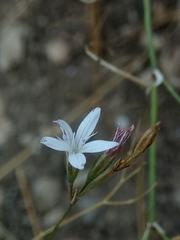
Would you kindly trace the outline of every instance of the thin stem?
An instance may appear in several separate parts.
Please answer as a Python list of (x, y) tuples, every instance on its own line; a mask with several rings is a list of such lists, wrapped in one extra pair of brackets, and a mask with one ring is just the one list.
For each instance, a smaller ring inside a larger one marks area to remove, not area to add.
[[(150, 0), (144, 0), (144, 20), (146, 32), (148, 40), (149, 53), (151, 66), (152, 70), (157, 68), (157, 60), (153, 43), (152, 29), (151, 22), (151, 7)], [(150, 187), (155, 183), (156, 177), (156, 143), (155, 141), (151, 147), (150, 146), (149, 163), (149, 183)], [(150, 115), (151, 113), (150, 122), (151, 120), (151, 125), (157, 122), (157, 109), (158, 111), (157, 104), (158, 97), (157, 94), (157, 88), (153, 87), (151, 94), (151, 110)], [(155, 221), (156, 209), (155, 189), (154, 189), (150, 192), (149, 197), (149, 218), (150, 222), (151, 222)]]
[(147, 240), (150, 234), (151, 229), (156, 229), (156, 230), (163, 240), (171, 240), (166, 234), (164, 230), (165, 229), (162, 229), (160, 225), (156, 222), (152, 222), (154, 223), (148, 223), (145, 231), (143, 236), (141, 240)]
[(165, 81), (164, 79), (163, 83), (167, 89), (176, 100), (180, 105), (180, 96), (179, 95), (174, 89), (168, 82), (169, 81)]
[(72, 208), (74, 206), (70, 204), (68, 208), (67, 209), (64, 214), (58, 222), (51, 233), (49, 235), (48, 240), (51, 240), (54, 235), (56, 231), (59, 227), (60, 225), (63, 221)]
[(147, 240), (149, 236), (150, 232), (150, 224), (148, 223), (145, 231), (141, 240)]
[[(151, 145), (149, 153), (149, 182), (150, 188), (156, 181), (156, 141)], [(156, 215), (156, 197), (155, 188), (150, 192), (149, 197), (149, 221), (151, 222), (155, 221)], [(155, 88), (152, 90), (151, 97), (151, 125), (157, 122), (157, 88)]]
[(144, 0), (144, 22), (147, 36), (148, 42), (149, 53), (151, 65), (152, 69), (153, 69), (157, 68), (157, 60), (154, 47), (153, 44), (152, 26), (151, 23), (151, 1), (149, 0)]
[(165, 229), (162, 229), (160, 225), (156, 222), (155, 223), (154, 221), (153, 226), (157, 231), (163, 240), (170, 240), (170, 239), (166, 234), (164, 230)]

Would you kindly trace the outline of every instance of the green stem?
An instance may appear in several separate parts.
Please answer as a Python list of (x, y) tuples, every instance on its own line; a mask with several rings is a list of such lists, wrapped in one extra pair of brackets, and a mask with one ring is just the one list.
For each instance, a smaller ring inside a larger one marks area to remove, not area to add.
[[(154, 47), (153, 44), (153, 39), (151, 21), (151, 5), (150, 0), (144, 0), (144, 20), (145, 26), (148, 42), (149, 53), (150, 59), (151, 67), (153, 70), (157, 68), (157, 60)], [(155, 141), (151, 147), (150, 146), (149, 163), (149, 183), (150, 187), (155, 183), (156, 177), (156, 143)], [(151, 110), (150, 115), (151, 113), (150, 122), (151, 120), (151, 125), (157, 122), (157, 112), (158, 108), (157, 107), (158, 97), (157, 92), (157, 88), (153, 87), (151, 94)], [(153, 188), (149, 195), (149, 221), (151, 222), (155, 221), (156, 209), (156, 207), (155, 188)]]
[(169, 83), (169, 82), (164, 80), (163, 83), (167, 89), (176, 100), (180, 105), (180, 96), (179, 95)]
[[(151, 145), (149, 153), (149, 184), (150, 188), (155, 182), (156, 180), (156, 141)], [(149, 221), (151, 222), (155, 221), (156, 217), (156, 195), (155, 188), (153, 188), (150, 193), (149, 196)], [(157, 94), (157, 88), (154, 88), (151, 93), (151, 125), (157, 122), (157, 101), (158, 103)]]
[(157, 60), (154, 47), (153, 44), (152, 25), (151, 27), (151, 1), (149, 0), (144, 0), (144, 20), (145, 26), (148, 42), (149, 53), (151, 65), (152, 69), (158, 68), (157, 67)]
[(165, 229), (162, 229), (160, 225), (156, 222), (152, 224), (154, 225), (153, 226), (157, 231), (163, 240), (170, 240), (170, 239), (166, 234), (164, 230)]
[(150, 232), (150, 224), (147, 224), (146, 230), (145, 231), (141, 240), (147, 240), (149, 236)]
[(163, 240), (171, 240), (166, 234), (164, 230), (165, 229), (162, 229), (160, 225), (156, 222), (152, 222), (154, 223), (148, 223), (145, 231), (141, 240), (147, 240), (149, 238), (150, 232), (153, 228), (153, 231), (155, 228), (156, 230)]
[(60, 225), (63, 221), (72, 208), (74, 206), (70, 204), (68, 208), (67, 209), (64, 214), (58, 222), (51, 233), (49, 234), (48, 239), (49, 240), (51, 240), (54, 235), (56, 231), (59, 227)]

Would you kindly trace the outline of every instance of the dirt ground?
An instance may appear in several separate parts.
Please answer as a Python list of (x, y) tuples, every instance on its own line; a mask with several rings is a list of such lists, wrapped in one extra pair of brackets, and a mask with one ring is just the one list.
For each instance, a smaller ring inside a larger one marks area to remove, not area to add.
[[(118, 68), (126, 71), (140, 78), (142, 82), (148, 84), (151, 78), (151, 74), (146, 37), (143, 24), (143, 8), (142, 1), (135, 0), (111, 1), (104, 0), (92, 3), (75, 0), (34, 1), (0, 0), (0, 179), (0, 240), (27, 240), (32, 239), (41, 232), (55, 225), (68, 206), (68, 201), (66, 174), (64, 164), (64, 154), (40, 145), (40, 141), (43, 136), (61, 136), (58, 127), (53, 125), (53, 120), (62, 119), (67, 121), (75, 130), (82, 119), (90, 110), (97, 106), (101, 107), (102, 111), (100, 120), (96, 128), (97, 134), (93, 139), (112, 139), (118, 122), (122, 128), (126, 128), (134, 124), (136, 128), (141, 118), (141, 124), (138, 133), (138, 139), (150, 125), (150, 95), (146, 92), (146, 88), (114, 73), (98, 63), (94, 62), (85, 52), (85, 46), (89, 46), (94, 53)], [(180, 112), (179, 104), (162, 84), (158, 89), (158, 119), (161, 123), (157, 144), (157, 220), (170, 237), (180, 236), (180, 163), (179, 159), (180, 135)], [(115, 240), (120, 239), (125, 240), (140, 239), (147, 222), (147, 208), (148, 197), (144, 196), (137, 203), (119, 206), (113, 206), (109, 205), (100, 207), (62, 227), (56, 234), (53, 239), (80, 240)], [(153, 18), (154, 40), (159, 66), (169, 83), (180, 93), (180, 54), (179, 1), (153, 1)], [(111, 201), (121, 201), (133, 199), (148, 189), (148, 155), (146, 152), (138, 161), (126, 170), (126, 174), (130, 173), (141, 165), (142, 170), (123, 185), (113, 197)], [(76, 204), (69, 216), (77, 213), (101, 201), (118, 183), (122, 173), (117, 173), (85, 196)], [(85, 170), (81, 172), (76, 184), (81, 186), (96, 154), (87, 154), (87, 162)], [(122, 157), (126, 154), (135, 136), (133, 135), (122, 150)], [(161, 239), (154, 235), (151, 239)], [(147, 164), (142, 167), (143, 162)]]

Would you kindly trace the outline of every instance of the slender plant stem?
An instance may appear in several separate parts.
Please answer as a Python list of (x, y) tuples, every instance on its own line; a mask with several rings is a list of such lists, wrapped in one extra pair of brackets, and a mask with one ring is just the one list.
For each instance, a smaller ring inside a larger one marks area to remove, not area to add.
[[(155, 141), (150, 148), (149, 155), (149, 183), (150, 187), (155, 183), (156, 179), (156, 141)], [(156, 197), (155, 188), (153, 188), (149, 195), (149, 221), (151, 222), (155, 221), (156, 217)], [(155, 88), (152, 90), (151, 97), (151, 125), (157, 122), (157, 88)]]
[[(152, 70), (157, 68), (157, 60), (155, 50), (153, 44), (152, 28), (151, 23), (151, 4), (150, 0), (144, 0), (144, 19), (145, 27), (148, 41), (149, 53), (151, 66)], [(150, 187), (155, 183), (156, 177), (156, 142), (154, 142), (150, 148), (149, 159), (149, 183)], [(150, 111), (151, 116), (150, 119), (151, 125), (157, 122), (157, 111), (158, 109), (157, 104), (158, 100), (157, 89), (155, 86), (152, 90), (151, 95), (151, 113)], [(156, 215), (156, 202), (155, 189), (152, 189), (152, 190), (149, 195), (149, 221), (151, 222), (155, 221)]]
[(143, 236), (141, 240), (146, 240), (148, 239), (150, 234), (150, 231), (153, 227), (153, 229), (157, 229), (156, 230), (163, 240), (171, 240), (166, 234), (164, 230), (164, 229), (161, 228), (157, 222), (153, 222), (155, 223), (148, 223), (145, 231)]
[(163, 83), (167, 89), (176, 100), (180, 105), (180, 96), (179, 95), (174, 89), (168, 81), (164, 80)]
[(66, 217), (68, 213), (69, 213), (73, 206), (73, 205), (70, 204), (68, 208), (67, 209), (64, 214), (58, 222), (51, 233), (49, 234), (48, 239), (49, 240), (51, 240), (54, 235), (56, 231), (59, 227), (60, 225)]
[(157, 60), (155, 50), (153, 44), (152, 26), (151, 23), (151, 0), (144, 0), (144, 22), (147, 36), (149, 52), (150, 60), (152, 69), (158, 68), (157, 67)]
[[(153, 69), (157, 68), (158, 64), (157, 65), (157, 60), (155, 50), (153, 44), (152, 26), (151, 23), (151, 0), (144, 0), (144, 19), (146, 31), (148, 41), (149, 53), (151, 65), (152, 69)], [(171, 94), (176, 100), (180, 105), (180, 96), (171, 85), (171, 84), (167, 83), (169, 82), (165, 80), (163, 82), (164, 85)], [(158, 91), (156, 90), (158, 89), (154, 88), (155, 91)]]
[(149, 222), (144, 233), (141, 240), (147, 240), (149, 236), (150, 232), (150, 227)]
[(163, 240), (171, 240), (166, 234), (164, 230), (165, 229), (162, 229), (160, 225), (156, 222), (152, 224), (154, 225), (153, 226), (157, 231)]

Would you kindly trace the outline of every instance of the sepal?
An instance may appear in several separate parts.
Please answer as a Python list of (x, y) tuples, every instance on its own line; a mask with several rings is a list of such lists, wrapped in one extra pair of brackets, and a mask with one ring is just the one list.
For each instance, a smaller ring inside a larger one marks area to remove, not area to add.
[(65, 163), (66, 167), (67, 177), (69, 184), (73, 185), (74, 182), (78, 174), (79, 170), (79, 169), (73, 167), (69, 162), (68, 158), (68, 154), (66, 152)]
[(99, 176), (108, 169), (109, 166), (111, 165), (115, 158), (114, 156), (109, 156), (104, 153), (105, 154), (100, 155), (95, 161), (90, 170), (87, 176), (86, 182), (85, 184), (86, 186)]

